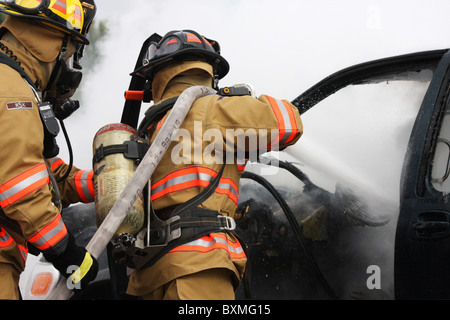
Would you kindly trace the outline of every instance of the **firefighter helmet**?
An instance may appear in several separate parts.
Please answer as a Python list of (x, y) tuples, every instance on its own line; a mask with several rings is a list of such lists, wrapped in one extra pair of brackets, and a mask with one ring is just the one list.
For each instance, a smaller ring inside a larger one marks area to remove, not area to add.
[(0, 0), (0, 13), (39, 22), (61, 31), (72, 36), (75, 40), (84, 44), (90, 44), (86, 36), (95, 14), (96, 8), (94, 0), (88, 0), (81, 2), (78, 0)]
[(218, 42), (204, 37), (200, 35), (196, 32), (191, 30), (184, 30), (180, 31), (171, 31), (162, 37), (157, 34), (153, 34), (149, 39), (153, 39), (149, 44), (141, 66), (136, 69), (131, 75), (138, 76), (148, 79), (153, 79), (155, 72), (160, 68), (171, 62), (178, 61), (204, 61), (212, 65), (215, 76), (219, 79), (223, 78), (229, 71), (229, 64), (220, 54), (220, 46)]

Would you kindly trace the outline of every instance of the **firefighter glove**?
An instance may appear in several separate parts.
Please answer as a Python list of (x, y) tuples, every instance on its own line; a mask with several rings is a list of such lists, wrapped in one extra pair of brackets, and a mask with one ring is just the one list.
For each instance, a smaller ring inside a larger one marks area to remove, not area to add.
[(73, 289), (75, 294), (83, 294), (86, 290), (89, 283), (95, 279), (98, 271), (98, 262), (86, 249), (75, 244), (74, 237), (69, 233), (69, 240), (66, 249), (62, 254), (56, 255), (50, 255), (44, 253), (44, 257), (53, 264), (56, 269), (64, 276), (68, 279), (67, 284), (70, 289)]

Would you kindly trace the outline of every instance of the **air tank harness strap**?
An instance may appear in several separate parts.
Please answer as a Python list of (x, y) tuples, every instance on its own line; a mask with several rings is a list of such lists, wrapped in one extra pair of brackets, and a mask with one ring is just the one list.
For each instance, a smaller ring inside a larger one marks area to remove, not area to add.
[(168, 111), (172, 109), (176, 102), (178, 98), (178, 96), (171, 98), (167, 99), (157, 104), (151, 106), (145, 113), (144, 118), (139, 126), (138, 131), (139, 136), (144, 136), (149, 135), (153, 132), (154, 128), (154, 124), (165, 116)]
[(93, 164), (94, 164), (100, 161), (105, 157), (112, 154), (123, 153), (124, 157), (128, 159), (142, 159), (145, 155), (149, 148), (149, 144), (138, 141), (132, 140), (130, 141), (126, 141), (122, 144), (113, 145), (107, 146), (100, 145), (95, 151), (93, 159)]

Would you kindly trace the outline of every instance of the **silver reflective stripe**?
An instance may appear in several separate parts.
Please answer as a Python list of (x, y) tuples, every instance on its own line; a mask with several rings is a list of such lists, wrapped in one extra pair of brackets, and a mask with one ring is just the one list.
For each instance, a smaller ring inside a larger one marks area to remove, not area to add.
[(154, 194), (159, 192), (169, 187), (171, 187), (175, 185), (187, 182), (199, 180), (208, 181), (208, 182), (212, 180), (213, 176), (203, 173), (191, 173), (189, 174), (177, 177), (170, 179), (161, 185), (153, 189), (152, 192)]
[(30, 239), (29, 241), (39, 248), (39, 247), (44, 245), (48, 242), (56, 235), (62, 231), (63, 231), (64, 227), (65, 227), (64, 223), (62, 219), (60, 219), (59, 223), (55, 227), (51, 228), (48, 232), (42, 235), (41, 236), (39, 239), (33, 242)]
[(10, 240), (10, 236), (6, 231), (6, 230), (0, 228), (0, 245), (2, 242), (6, 242), (5, 243), (9, 241)]
[(237, 191), (231, 184), (225, 183), (219, 183), (218, 188), (223, 189), (229, 190), (232, 193), (237, 197), (238, 197), (238, 195)]
[[(198, 173), (192, 173), (172, 178), (152, 190), (152, 195), (162, 191), (167, 188), (180, 184), (192, 181), (198, 181), (198, 180), (210, 182), (214, 177), (214, 176), (205, 173), (201, 173), (197, 172)], [(232, 193), (237, 197), (238, 193), (236, 189), (230, 184), (222, 182), (220, 182), (217, 188), (228, 190)]]
[(28, 250), (24, 247), (20, 245), (18, 245), (18, 247), (21, 253), (22, 257), (24, 260), (25, 261), (27, 260), (28, 252)]
[(281, 145), (282, 144), (287, 142), (293, 131), (293, 129), (291, 125), (291, 120), (286, 106), (282, 101), (275, 99), (282, 115), (285, 128), (285, 131), (283, 136), (280, 140)]
[(42, 170), (14, 185), (10, 188), (0, 193), (0, 202), (4, 201), (29, 187), (31, 185), (39, 181), (40, 180), (48, 177), (48, 173), (47, 170)]
[(83, 194), (87, 200), (93, 202), (94, 200), (89, 190), (88, 183), (88, 176), (90, 172), (88, 171), (84, 171), (86, 172), (83, 172), (80, 178), (81, 188), (81, 192), (82, 190)]
[(63, 8), (64, 9), (68, 8), (67, 7), (66, 3), (62, 1), (59, 1), (59, 0), (55, 2), (55, 5), (57, 5)]
[(183, 245), (192, 246), (199, 246), (207, 248), (213, 247), (216, 243), (220, 243), (226, 246), (228, 251), (234, 253), (239, 254), (243, 252), (243, 250), (242, 246), (235, 248), (229, 245), (227, 240), (219, 237), (213, 237), (211, 241), (207, 241), (202, 239), (198, 239), (187, 243)]

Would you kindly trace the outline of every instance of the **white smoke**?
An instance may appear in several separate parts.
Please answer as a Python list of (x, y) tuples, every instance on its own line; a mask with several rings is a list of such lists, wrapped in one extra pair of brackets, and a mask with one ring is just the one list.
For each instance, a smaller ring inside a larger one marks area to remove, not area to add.
[[(443, 0), (427, 1), (362, 1), (356, 0), (341, 2), (330, 0), (313, 1), (233, 0), (216, 1), (204, 0), (187, 1), (181, 0), (132, 0), (128, 1), (112, 0), (96, 0), (98, 8), (97, 20), (107, 22), (109, 33), (100, 45), (101, 59), (84, 77), (80, 91), (82, 95), (81, 108), (70, 118), (65, 121), (72, 141), (76, 166), (90, 169), (92, 153), (91, 147), (94, 134), (103, 125), (120, 120), (124, 100), (123, 95), (129, 84), (129, 74), (133, 69), (143, 41), (154, 32), (162, 35), (171, 30), (180, 29), (193, 29), (220, 42), (223, 54), (232, 66), (229, 75), (222, 80), (221, 85), (249, 82), (255, 87), (258, 94), (268, 94), (278, 98), (292, 100), (315, 83), (335, 71), (360, 62), (403, 53), (448, 47), (449, 40), (441, 35), (446, 28), (450, 2)], [(67, 151), (62, 135), (58, 138), (61, 148), (61, 157), (68, 161)], [(307, 129), (314, 124), (305, 123)]]

